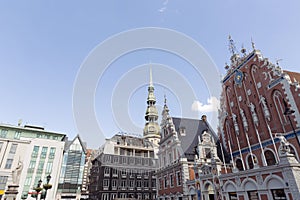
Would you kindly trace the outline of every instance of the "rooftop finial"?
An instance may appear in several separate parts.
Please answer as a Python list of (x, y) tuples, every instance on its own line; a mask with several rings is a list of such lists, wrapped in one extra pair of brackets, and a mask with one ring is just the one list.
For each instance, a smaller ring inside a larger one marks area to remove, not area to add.
[(232, 38), (231, 39), (231, 35), (230, 34), (228, 38), (229, 40), (229, 50), (232, 54), (233, 56), (236, 52), (236, 47), (234, 42)]
[(242, 43), (242, 47), (241, 52), (245, 57), (246, 55), (246, 49)]
[(251, 42), (253, 50), (255, 50), (255, 44), (252, 37), (251, 38)]
[(279, 62), (283, 60), (284, 59), (277, 59), (276, 61), (276, 65), (279, 66)]

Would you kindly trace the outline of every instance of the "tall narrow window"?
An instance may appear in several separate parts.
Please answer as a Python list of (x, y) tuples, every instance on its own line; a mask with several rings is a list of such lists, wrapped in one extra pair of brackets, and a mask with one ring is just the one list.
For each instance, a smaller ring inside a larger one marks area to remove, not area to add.
[(236, 162), (236, 167), (240, 170), (238, 171), (243, 171), (244, 170), (243, 166), (242, 161), (241, 159), (237, 159)]
[(24, 184), (26, 186), (30, 186), (32, 178), (33, 177), (26, 177)]
[(178, 171), (176, 173), (176, 178), (177, 186), (180, 186), (181, 184), (181, 173), (182, 172)]
[(21, 133), (20, 131), (16, 131), (14, 137), (14, 139), (20, 139)]
[[(249, 169), (250, 169), (254, 168), (254, 164), (258, 164), (257, 163), (257, 159), (255, 155), (249, 155), (247, 160)], [(253, 162), (254, 160), (254, 163)]]
[(172, 163), (172, 153), (170, 151), (169, 156), (169, 163)]
[(17, 147), (18, 145), (16, 144), (12, 144), (10, 149), (9, 154), (15, 154), (16, 152)]
[(167, 176), (165, 176), (164, 179), (164, 188), (167, 188), (168, 183)]
[(269, 150), (267, 150), (266, 152), (265, 150), (265, 155), (266, 161), (268, 166), (273, 165), (277, 164), (276, 163), (276, 160), (273, 152)]
[(38, 165), (37, 173), (41, 174), (43, 171), (45, 162), (44, 161), (40, 161)]
[(0, 190), (5, 190), (6, 185), (8, 178), (8, 176), (0, 176)]
[(49, 155), (49, 159), (54, 159), (56, 148), (55, 147), (51, 147), (50, 150)]
[(174, 185), (174, 179), (173, 174), (170, 174), (170, 187), (173, 187)]
[(5, 169), (11, 169), (13, 161), (13, 159), (7, 159), (5, 166)]
[(110, 168), (109, 167), (105, 167), (104, 172), (104, 174), (105, 178), (107, 175), (109, 178), (110, 172)]
[(41, 158), (46, 158), (47, 153), (48, 149), (48, 147), (42, 147)]
[(35, 168), (36, 162), (37, 161), (31, 160), (28, 168), (28, 173), (33, 173)]
[(9, 130), (6, 130), (2, 129), (0, 133), (0, 137), (5, 138), (6, 138), (8, 131)]
[(34, 146), (33, 151), (31, 157), (32, 157), (36, 158), (38, 154), (39, 150), (39, 146)]
[(284, 125), (288, 123), (286, 116), (284, 114), (285, 109), (282, 101), (283, 100), (283, 96), (282, 95), (279, 91), (275, 91), (273, 94), (273, 98), (274, 104), (275, 107), (277, 112), (277, 117), (278, 115), (279, 119), (284, 131), (285, 131), (284, 126)]
[(46, 173), (49, 174), (52, 172), (52, 168), (53, 164), (52, 162), (48, 162), (46, 166)]

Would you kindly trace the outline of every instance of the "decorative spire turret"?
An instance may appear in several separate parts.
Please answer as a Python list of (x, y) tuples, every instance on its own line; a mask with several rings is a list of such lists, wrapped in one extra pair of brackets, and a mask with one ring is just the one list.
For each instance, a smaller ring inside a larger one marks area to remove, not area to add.
[(154, 94), (154, 87), (152, 77), (152, 69), (150, 66), (150, 79), (148, 88), (147, 107), (145, 115), (146, 123), (144, 129), (144, 137), (147, 138), (157, 146), (160, 139), (160, 128), (158, 122), (157, 123), (158, 117), (158, 113), (155, 103), (156, 105), (156, 98)]
[(164, 97), (164, 105), (162, 113), (162, 117), (161, 126), (162, 127), (161, 138), (163, 138), (167, 136), (169, 134), (174, 134), (177, 139), (178, 139), (178, 137), (177, 133), (175, 129), (175, 126), (173, 122), (172, 118), (169, 113), (169, 109), (167, 105), (167, 103), (166, 94)]
[(232, 55), (231, 57), (231, 61), (233, 65), (236, 65), (240, 58), (240, 56), (237, 52), (235, 44), (230, 34), (228, 38), (229, 42), (229, 50)]
[(228, 36), (229, 44), (229, 50), (233, 56), (234, 55), (235, 55), (237, 51), (236, 48), (235, 44), (231, 36), (231, 35)]

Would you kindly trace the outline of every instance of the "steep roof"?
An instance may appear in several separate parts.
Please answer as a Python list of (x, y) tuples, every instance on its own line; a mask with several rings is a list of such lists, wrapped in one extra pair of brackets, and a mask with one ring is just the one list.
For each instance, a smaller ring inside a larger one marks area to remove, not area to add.
[(87, 153), (86, 146), (86, 145), (81, 139), (79, 135), (79, 133), (72, 141), (68, 140), (65, 142), (65, 146), (64, 150), (66, 151), (69, 150), (70, 146), (74, 143), (74, 141), (78, 138), (79, 141), (85, 154)]
[[(181, 141), (181, 147), (183, 151), (185, 157), (189, 160), (193, 160), (194, 158), (195, 152), (195, 148), (198, 144), (199, 143), (198, 139), (199, 135), (201, 140), (202, 140), (202, 135), (204, 131), (206, 131), (211, 134), (217, 146), (217, 153), (218, 157), (222, 160), (222, 154), (220, 144), (221, 146), (219, 139), (217, 135), (206, 120), (193, 119), (183, 118), (172, 117), (173, 122), (175, 126), (175, 130), (177, 131), (179, 140)], [(227, 162), (229, 162), (228, 157), (228, 153), (224, 151), (226, 163)], [(185, 134), (180, 134), (180, 129), (183, 129), (181, 128), (185, 129)], [(224, 147), (223, 150), (225, 149)]]
[(283, 70), (283, 72), (288, 74), (290, 77), (292, 82), (294, 82), (294, 80), (297, 80), (295, 81), (300, 82), (300, 73), (296, 72), (294, 72)]
[[(199, 143), (198, 138), (199, 135), (201, 140), (202, 138), (202, 133), (205, 131), (209, 131), (213, 136), (216, 142), (217, 137), (216, 136), (216, 135), (212, 129), (208, 126), (207, 122), (203, 121), (204, 120), (194, 119), (182, 118), (172, 117), (173, 122), (175, 126), (175, 130), (177, 131), (179, 140), (181, 141), (181, 147), (183, 151), (183, 152), (188, 159), (193, 159), (193, 158), (195, 154), (195, 148), (198, 144)], [(185, 130), (185, 134), (181, 134), (180, 135), (181, 131), (180, 129), (184, 129)]]

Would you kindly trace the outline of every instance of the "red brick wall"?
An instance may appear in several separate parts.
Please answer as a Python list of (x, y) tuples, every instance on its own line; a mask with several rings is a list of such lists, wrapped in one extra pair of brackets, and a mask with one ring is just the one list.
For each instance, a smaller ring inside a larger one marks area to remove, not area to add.
[[(255, 129), (256, 128), (262, 142), (271, 138), (268, 130), (267, 123), (269, 124), (272, 133), (288, 132), (292, 131), (292, 128), (289, 122), (284, 124), (282, 128), (279, 117), (284, 118), (284, 116), (279, 116), (274, 103), (273, 98), (274, 91), (277, 89), (288, 104), (288, 100), (284, 93), (283, 84), (279, 83), (270, 89), (268, 87), (270, 81), (269, 76), (271, 75), (274, 80), (281, 77), (275, 74), (266, 65), (264, 67), (265, 61), (259, 61), (258, 57), (254, 56), (251, 60), (238, 70), (243, 71), (244, 77), (241, 86), (236, 85), (234, 80), (235, 74), (234, 72), (229, 79), (223, 84), (223, 92), (226, 109), (228, 115), (222, 127), (227, 141), (229, 140), (226, 130), (226, 120), (230, 123), (229, 129), (231, 140), (232, 138), (231, 147), (233, 152), (238, 152), (238, 141), (240, 144), (241, 149), (248, 148), (248, 144), (244, 130), (239, 108), (243, 109), (245, 116), (246, 116), (249, 129), (248, 134), (251, 147), (252, 146), (260, 143)], [(259, 98), (260, 94), (264, 96), (270, 112), (271, 119), (266, 123), (262, 105)], [(251, 112), (248, 105), (251, 101), (255, 106), (256, 113), (259, 120), (259, 124), (257, 127), (254, 125)], [(295, 86), (291, 86), (294, 98), (299, 109), (300, 107), (300, 90), (295, 91)], [(237, 122), (239, 129), (239, 135), (235, 134), (233, 119), (232, 120), (231, 111), (237, 116)], [(256, 155), (258, 163), (261, 167), (263, 164), (261, 154), (261, 150), (260, 148), (252, 152)], [(294, 138), (288, 141), (298, 148), (297, 140)], [(247, 163), (246, 156), (249, 153), (242, 155), (245, 162), (245, 168)], [(294, 120), (294, 116), (290, 116), (295, 128), (296, 124)], [(256, 72), (252, 75), (252, 69), (257, 65)], [(266, 147), (274, 149), (273, 144)], [(261, 84), (260, 88), (256, 87), (257, 83)], [(247, 93), (248, 90), (252, 92), (249, 96)], [(297, 149), (299, 156), (300, 154), (300, 148)], [(239, 95), (242, 99), (240, 102), (238, 99)], [(230, 102), (233, 102), (233, 107), (230, 106)], [(229, 149), (228, 142), (227, 144), (227, 149)], [(283, 100), (279, 101), (283, 104)], [(227, 94), (226, 90), (230, 91)], [(277, 142), (277, 149), (279, 145)]]
[(265, 194), (261, 194), (260, 196), (260, 200), (268, 200), (268, 196)]

